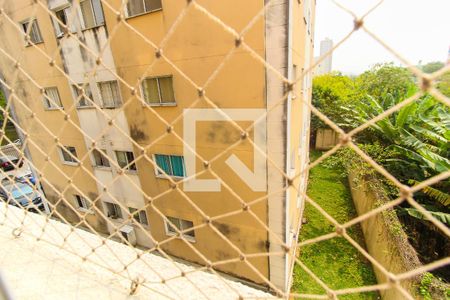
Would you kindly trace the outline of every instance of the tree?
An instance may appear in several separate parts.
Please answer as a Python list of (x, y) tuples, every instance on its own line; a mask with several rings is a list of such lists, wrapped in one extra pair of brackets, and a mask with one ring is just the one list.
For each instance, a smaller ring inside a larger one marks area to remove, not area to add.
[(377, 64), (373, 67), (356, 78), (356, 83), (361, 91), (375, 98), (384, 98), (388, 95), (390, 95), (396, 99), (404, 99), (408, 93), (415, 85), (412, 74), (405, 68), (396, 66), (392, 63), (385, 64)]
[[(332, 73), (315, 77), (313, 81), (312, 104), (334, 122), (339, 126), (345, 125), (344, 119), (347, 112), (345, 108), (349, 102), (356, 97), (357, 92), (354, 81), (350, 77), (337, 73)], [(319, 128), (323, 128), (328, 127), (320, 119), (313, 115), (312, 124), (313, 131)]]
[(433, 73), (439, 70), (444, 67), (444, 63), (443, 62), (435, 61), (436, 62), (431, 62), (424, 65), (420, 67), (423, 72), (428, 73)]

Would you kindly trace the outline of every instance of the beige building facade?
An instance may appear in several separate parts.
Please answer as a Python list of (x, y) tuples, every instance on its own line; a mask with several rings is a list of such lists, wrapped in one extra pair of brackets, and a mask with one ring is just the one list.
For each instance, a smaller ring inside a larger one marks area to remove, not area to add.
[[(297, 236), (304, 202), (300, 192), (305, 192), (307, 172), (301, 172), (308, 162), (310, 110), (305, 103), (310, 101), (311, 79), (309, 69), (312, 64), (315, 0), (248, 1), (228, 0), (171, 1), (167, 0), (131, 0), (124, 7), (121, 0), (84, 0), (12, 1), (0, 0), (3, 11), (0, 17), (0, 68), (5, 88), (9, 90), (16, 120), (27, 136), (31, 158), (55, 217), (105, 235), (118, 237), (131, 244), (160, 251), (259, 284), (284, 290), (289, 289)], [(215, 188), (203, 189), (190, 187), (191, 179), (214, 183)], [(184, 116), (195, 111), (200, 119), (187, 129)], [(218, 108), (226, 115), (205, 117)], [(264, 183), (255, 188), (254, 179), (261, 175)], [(261, 117), (256, 124), (251, 116), (258, 111)], [(261, 145), (255, 145), (254, 140), (264, 140)], [(241, 132), (250, 126), (246, 136)], [(238, 165), (244, 172), (236, 172)], [(186, 144), (196, 145), (191, 150)], [(194, 160), (188, 159), (189, 150)]]

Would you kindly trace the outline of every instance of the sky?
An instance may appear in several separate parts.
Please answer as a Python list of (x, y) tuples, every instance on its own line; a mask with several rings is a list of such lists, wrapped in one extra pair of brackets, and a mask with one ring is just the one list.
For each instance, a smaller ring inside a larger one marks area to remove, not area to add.
[[(392, 48), (398, 52), (412, 64), (425, 63), (432, 61), (446, 61), (450, 44), (450, 0), (384, 0), (385, 1), (365, 19), (365, 24), (368, 29), (377, 35)], [(392, 54), (366, 33), (361, 30), (356, 32), (333, 53), (332, 69), (347, 74), (358, 74), (380, 62), (391, 62), (401, 64)], [(315, 31), (315, 56), (319, 56), (320, 46), (320, 41), (327, 37), (332, 39), (335, 45), (353, 29), (353, 17), (334, 4), (331, 0), (317, 0)], [(335, 0), (355, 12), (359, 17), (380, 1), (373, 0)]]

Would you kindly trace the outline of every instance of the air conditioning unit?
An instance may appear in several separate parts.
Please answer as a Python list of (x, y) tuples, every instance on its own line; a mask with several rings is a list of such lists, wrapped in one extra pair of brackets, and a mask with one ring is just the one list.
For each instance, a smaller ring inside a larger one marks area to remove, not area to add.
[(125, 238), (131, 245), (135, 246), (136, 244), (136, 236), (135, 231), (133, 227), (129, 225), (125, 225), (121, 227), (119, 231), (123, 238)]

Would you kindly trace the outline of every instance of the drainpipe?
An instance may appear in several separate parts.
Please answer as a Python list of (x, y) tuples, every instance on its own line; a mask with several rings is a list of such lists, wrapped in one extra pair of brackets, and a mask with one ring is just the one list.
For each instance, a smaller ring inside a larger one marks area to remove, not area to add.
[[(19, 138), (22, 142), (24, 155), (29, 161), (33, 161), (32, 160), (31, 154), (28, 148), (25, 144), (25, 138), (21, 130), (15, 126), (19, 124), (17, 116), (15, 112), (14, 104), (11, 100), (10, 107), (10, 111), (11, 117), (15, 122), (14, 126)], [(47, 201), (44, 197), (44, 194), (41, 188), (40, 182), (36, 172), (33, 167), (29, 166), (33, 176), (36, 181), (36, 186), (43, 199), (42, 198), (46, 214), (50, 214), (50, 209), (48, 205)], [(3, 93), (6, 99), (10, 99), (10, 94), (8, 89), (0, 82), (0, 89)], [(2, 73), (0, 71), (0, 80), (6, 82)]]

